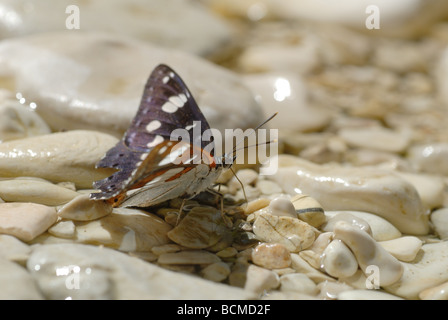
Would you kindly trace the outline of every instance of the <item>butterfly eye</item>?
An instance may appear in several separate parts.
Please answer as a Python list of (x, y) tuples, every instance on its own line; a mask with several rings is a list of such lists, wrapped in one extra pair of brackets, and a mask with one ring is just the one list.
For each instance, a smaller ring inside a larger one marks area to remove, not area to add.
[(125, 154), (121, 153), (120, 152), (119, 157), (123, 157), (124, 155)]

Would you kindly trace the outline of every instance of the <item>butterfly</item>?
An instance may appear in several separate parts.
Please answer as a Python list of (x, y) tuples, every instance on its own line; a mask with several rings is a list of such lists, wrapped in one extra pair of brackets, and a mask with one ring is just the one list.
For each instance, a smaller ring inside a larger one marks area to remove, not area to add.
[[(160, 64), (152, 72), (145, 86), (139, 108), (129, 127), (120, 141), (96, 164), (96, 168), (113, 168), (118, 170), (107, 178), (94, 182), (93, 187), (101, 192), (90, 193), (90, 199), (97, 200), (105, 200), (115, 206), (129, 206), (146, 207), (155, 205), (179, 197), (192, 197), (210, 188), (214, 183), (224, 168), (229, 168), (235, 158), (234, 154), (216, 159), (214, 155), (214, 148), (213, 141), (203, 141), (202, 136), (210, 127), (186, 85), (179, 75), (167, 65)], [(180, 128), (185, 129), (191, 139), (179, 141), (171, 139), (172, 131)], [(196, 124), (200, 129), (200, 135), (193, 135)], [(200, 160), (194, 157), (201, 154)]]

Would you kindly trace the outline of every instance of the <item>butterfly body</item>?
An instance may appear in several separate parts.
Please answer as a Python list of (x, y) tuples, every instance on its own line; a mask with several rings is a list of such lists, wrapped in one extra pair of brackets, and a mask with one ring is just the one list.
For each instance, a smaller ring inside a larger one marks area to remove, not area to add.
[[(163, 64), (156, 67), (150, 76), (145, 87), (139, 108), (129, 128), (121, 140), (97, 163), (97, 167), (103, 167), (114, 168), (118, 170), (108, 178), (94, 182), (94, 187), (101, 191), (90, 194), (90, 198), (96, 200), (107, 200), (115, 206), (133, 206), (146, 207), (179, 197), (191, 197), (209, 188), (216, 180), (224, 167), (229, 166), (227, 161), (216, 160), (209, 142), (201, 139), (203, 133), (210, 128), (207, 122), (188, 89), (180, 77), (169, 67)], [(176, 141), (171, 139), (171, 134), (174, 130), (180, 128), (189, 133), (189, 141)]]

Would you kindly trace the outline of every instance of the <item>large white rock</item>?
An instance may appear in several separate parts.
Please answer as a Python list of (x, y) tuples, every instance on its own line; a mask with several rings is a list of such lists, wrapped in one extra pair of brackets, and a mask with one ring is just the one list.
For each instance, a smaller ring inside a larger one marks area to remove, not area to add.
[[(95, 164), (104, 156), (106, 152), (116, 144), (117, 139), (112, 136), (103, 133), (92, 131), (69, 131), (67, 132), (50, 134), (5, 142), (0, 144), (0, 176), (7, 177), (21, 177), (25, 176), (42, 178), (55, 182), (63, 182), (70, 181), (75, 183), (77, 187), (86, 188), (91, 188), (93, 181), (100, 180), (112, 174), (115, 170), (107, 169), (95, 169)], [(71, 190), (66, 189), (66, 193)]]
[(27, 263), (27, 268), (31, 273), (43, 295), (48, 299), (65, 299), (69, 297), (73, 299), (151, 299), (156, 300), (197, 299), (201, 300), (212, 299), (249, 299), (254, 298), (254, 294), (241, 289), (205, 280), (185, 274), (169, 271), (152, 264), (108, 248), (76, 244), (56, 244), (54, 245), (43, 245), (34, 247), (31, 255)]
[(299, 158), (287, 155), (281, 155), (277, 157), (279, 166), (277, 174), (267, 177), (275, 181), (282, 187), (284, 191), (292, 195), (297, 194), (307, 194), (319, 201), (325, 210), (349, 210), (370, 212), (378, 215), (389, 221), (401, 232), (411, 234), (427, 234), (429, 230), (428, 216), (417, 191), (411, 184), (389, 171), (374, 170), (366, 168), (347, 168), (337, 165), (317, 165)]
[[(159, 44), (167, 47), (179, 49), (197, 54), (207, 54), (215, 51), (231, 39), (231, 29), (224, 21), (203, 7), (200, 3), (180, 0), (165, 0), (162, 6), (158, 0), (132, 0), (124, 2), (119, 0), (75, 1), (67, 0), (42, 0), (37, 3), (30, 0), (1, 0), (0, 5), (3, 11), (8, 13), (0, 17), (0, 38), (23, 36), (27, 34), (66, 30), (75, 27), (76, 12), (79, 11), (79, 30), (86, 31), (100, 31), (137, 38), (142, 40)], [(70, 30), (74, 33), (79, 31), (75, 29)]]
[(166, 49), (132, 39), (116, 36), (78, 32), (58, 32), (5, 40), (0, 45), (0, 76), (12, 83), (13, 89), (21, 93), (26, 100), (36, 102), (36, 110), (53, 130), (91, 129), (121, 135), (128, 127), (138, 108), (146, 81), (153, 69), (160, 63), (164, 63), (172, 67), (184, 80), (211, 126), (220, 130), (229, 129), (254, 127), (262, 122), (263, 116), (250, 91), (234, 73), (200, 58), (183, 52)]

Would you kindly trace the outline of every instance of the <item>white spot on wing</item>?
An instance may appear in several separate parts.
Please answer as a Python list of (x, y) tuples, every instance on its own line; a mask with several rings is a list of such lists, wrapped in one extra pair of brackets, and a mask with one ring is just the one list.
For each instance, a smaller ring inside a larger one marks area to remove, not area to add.
[(184, 106), (184, 102), (182, 100), (179, 96), (173, 96), (169, 98), (169, 101), (179, 108)]
[(185, 103), (186, 102), (187, 102), (188, 99), (187, 98), (185, 94), (182, 93), (177, 96)]
[(178, 107), (171, 102), (169, 101), (167, 101), (167, 103), (166, 101), (162, 107), (162, 110), (165, 112), (169, 113), (173, 113), (177, 111)]
[(169, 80), (169, 77), (167, 76), (165, 76), (162, 80), (162, 81), (165, 85)]
[(195, 127), (197, 123), (197, 121), (194, 121), (192, 125), (189, 125), (184, 128), (187, 130), (187, 131)]
[(152, 131), (156, 130), (161, 127), (161, 122), (157, 120), (152, 120), (154, 121), (149, 122), (146, 127), (146, 129), (148, 132), (152, 132)]
[(150, 148), (155, 146), (160, 143), (164, 140), (162, 136), (158, 135), (157, 135), (152, 142), (148, 143), (147, 146), (148, 147)]

